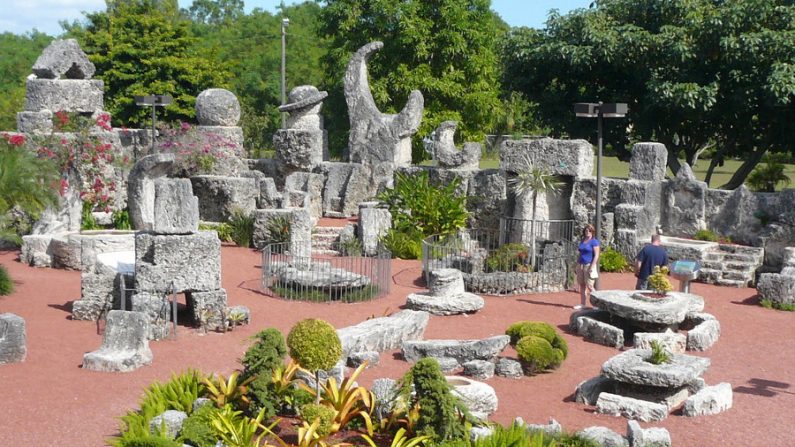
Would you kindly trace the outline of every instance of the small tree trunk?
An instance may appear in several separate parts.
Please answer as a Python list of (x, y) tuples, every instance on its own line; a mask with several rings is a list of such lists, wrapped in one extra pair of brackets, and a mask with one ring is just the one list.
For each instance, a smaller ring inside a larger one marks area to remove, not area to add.
[(316, 390), (316, 404), (320, 404), (320, 387), (319, 374), (319, 370), (315, 370)]
[(532, 207), (531, 232), (531, 271), (535, 271), (536, 242), (535, 227), (536, 208), (537, 198), (537, 194), (534, 190), (533, 194)]

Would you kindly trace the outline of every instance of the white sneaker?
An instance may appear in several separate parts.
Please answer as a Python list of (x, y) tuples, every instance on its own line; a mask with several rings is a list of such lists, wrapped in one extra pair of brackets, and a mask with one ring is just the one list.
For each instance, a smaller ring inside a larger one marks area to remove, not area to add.
[(577, 305), (573, 306), (574, 311), (575, 310), (579, 310), (583, 309), (583, 306), (581, 305)]

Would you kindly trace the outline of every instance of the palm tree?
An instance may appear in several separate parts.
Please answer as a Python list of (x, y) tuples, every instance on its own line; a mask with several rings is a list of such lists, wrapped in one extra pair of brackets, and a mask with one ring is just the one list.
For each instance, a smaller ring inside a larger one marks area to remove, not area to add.
[(781, 183), (785, 185), (789, 185), (790, 179), (785, 171), (785, 166), (778, 157), (769, 154), (766, 158), (766, 163), (758, 165), (748, 177), (747, 182), (751, 189), (760, 192), (774, 192), (777, 185)]
[(517, 197), (521, 197), (531, 194), (532, 201), (531, 228), (531, 267), (535, 268), (536, 247), (535, 220), (538, 194), (557, 193), (562, 184), (547, 168), (536, 167), (528, 154), (524, 154), (520, 163), (521, 167), (517, 172), (516, 176), (508, 180), (509, 186)]

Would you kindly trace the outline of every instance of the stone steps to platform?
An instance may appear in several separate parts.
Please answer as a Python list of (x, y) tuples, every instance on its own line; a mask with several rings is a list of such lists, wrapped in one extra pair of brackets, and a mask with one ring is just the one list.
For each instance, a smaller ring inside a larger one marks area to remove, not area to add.
[(318, 254), (338, 254), (338, 252), (334, 249), (339, 241), (341, 232), (343, 231), (345, 227), (318, 226), (313, 229), (312, 236), (312, 252)]
[(752, 285), (755, 279), (756, 270), (762, 265), (764, 256), (764, 248), (725, 244), (719, 244), (717, 248), (705, 253), (701, 269), (699, 273), (699, 280), (703, 282), (725, 286), (736, 287), (744, 287)]

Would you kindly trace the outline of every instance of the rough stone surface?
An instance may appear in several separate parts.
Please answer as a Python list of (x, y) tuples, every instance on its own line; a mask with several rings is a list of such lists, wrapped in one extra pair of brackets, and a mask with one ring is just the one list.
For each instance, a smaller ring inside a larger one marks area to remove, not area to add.
[(171, 153), (158, 153), (143, 157), (135, 164), (128, 176), (128, 203), (130, 219), (133, 229), (149, 231), (153, 230), (155, 223), (155, 181), (167, 175), (175, 162), (175, 155)]
[(500, 335), (478, 340), (423, 340), (407, 341), (403, 343), (402, 352), (405, 359), (410, 362), (414, 362), (426, 357), (440, 358), (444, 357), (455, 358), (461, 364), (474, 360), (491, 360), (497, 357), (509, 343), (510, 337), (506, 335)]
[(502, 215), (507, 199), (506, 178), (496, 169), (476, 170), (468, 183), (466, 207), (470, 214), (470, 228), (484, 228), (488, 229), (499, 228), (499, 219)]
[(580, 437), (594, 441), (600, 446), (605, 447), (630, 447), (628, 439), (606, 427), (598, 426), (590, 426), (577, 433)]
[(501, 377), (512, 378), (517, 379), (523, 377), (524, 375), (522, 364), (518, 360), (506, 358), (499, 358), (496, 364), (495, 369), (495, 374)]
[(577, 318), (577, 333), (590, 341), (607, 346), (610, 346), (619, 349), (624, 346), (624, 334), (623, 330), (609, 324), (585, 316)]
[(166, 338), (170, 335), (173, 324), (173, 314), (172, 295), (165, 292), (139, 292), (134, 294), (130, 298), (130, 304), (132, 311), (145, 315), (148, 322), (146, 337), (150, 340), (158, 340)]
[(381, 420), (389, 416), (393, 409), (399, 391), (396, 380), (388, 378), (379, 378), (374, 380), (370, 389), (375, 399), (374, 416), (374, 420)]
[(606, 392), (615, 394), (615, 381), (599, 376), (580, 382), (575, 389), (575, 401), (587, 405), (596, 405), (600, 394)]
[(51, 110), (44, 110), (40, 111), (28, 111), (18, 112), (16, 116), (17, 120), (17, 132), (39, 134), (50, 134), (53, 130), (53, 126), (52, 122), (53, 114)]
[(353, 326), (338, 329), (337, 333), (342, 343), (344, 356), (347, 357), (356, 352), (370, 351), (381, 352), (401, 347), (405, 341), (421, 339), (427, 326), (430, 315), (426, 312), (404, 310), (390, 316), (370, 319)]
[(698, 231), (707, 228), (705, 203), (706, 203), (707, 184), (694, 178), (689, 166), (684, 163), (673, 181), (668, 183), (663, 190), (662, 227), (666, 235), (679, 236), (692, 236)]
[(214, 152), (219, 154), (210, 168), (205, 174), (230, 176), (239, 175), (243, 175), (248, 169), (247, 163), (241, 158), (246, 156), (244, 144), (244, 136), (242, 127), (234, 126), (218, 126), (198, 125), (193, 128), (197, 138), (213, 146)]
[(687, 294), (680, 292), (669, 292), (665, 298), (644, 297), (639, 292), (619, 290), (599, 290), (591, 293), (591, 303), (595, 306), (607, 311), (614, 315), (624, 318), (634, 323), (655, 326), (663, 326), (680, 324), (690, 310), (691, 301)]
[(279, 240), (277, 235), (272, 233), (272, 229), (274, 229), (277, 223), (282, 223), (286, 222), (289, 224), (293, 210), (289, 209), (257, 209), (254, 214), (255, 219), (252, 240), (252, 244), (258, 249), (262, 249), (267, 245), (273, 243), (287, 242), (289, 241)]
[(48, 79), (91, 79), (95, 72), (95, 66), (90, 61), (79, 45), (76, 39), (66, 39), (62, 40), (54, 40), (45, 48), (35, 62), (32, 68), (32, 73), (39, 78)]
[(293, 209), (290, 215), (290, 251), (293, 257), (294, 266), (301, 268), (308, 266), (311, 258), (312, 230), (316, 222), (313, 215), (306, 209)]
[(136, 261), (136, 289), (141, 292), (148, 291), (170, 292), (172, 281), (176, 292), (209, 291), (221, 289), (220, 276), (221, 269), (220, 254), (220, 241), (214, 231), (205, 231), (188, 235), (155, 235), (144, 233), (137, 233), (135, 239)]
[(227, 294), (226, 290), (221, 288), (217, 290), (189, 293), (188, 306), (193, 322), (198, 325), (202, 325), (208, 330), (220, 330), (224, 329), (226, 323), (224, 317), (227, 307)]
[(26, 94), (25, 111), (35, 112), (44, 110), (89, 113), (104, 110), (104, 83), (100, 80), (63, 80), (35, 79), (29, 78), (26, 82)]
[(461, 151), (455, 147), (454, 136), (458, 123), (455, 121), (444, 121), (432, 132), (431, 137), (433, 148), (434, 159), (437, 160), (440, 167), (447, 168), (471, 170), (478, 169), (482, 150), (480, 143), (466, 143)]
[(710, 365), (710, 360), (706, 358), (680, 354), (673, 354), (669, 363), (655, 365), (646, 361), (651, 354), (651, 350), (637, 349), (632, 349), (619, 354), (606, 361), (602, 366), (601, 376), (625, 383), (658, 387), (678, 387), (686, 385), (702, 375)]
[(686, 400), (683, 409), (683, 415), (688, 416), (697, 416), (718, 414), (731, 408), (733, 403), (733, 394), (731, 385), (725, 382), (714, 386), (709, 386), (702, 389)]
[(279, 129), (274, 133), (273, 140), (273, 144), (276, 151), (276, 158), (284, 170), (291, 171), (297, 170), (304, 171), (312, 171), (314, 168), (322, 163), (327, 151), (327, 134), (325, 130), (300, 129)]
[(285, 177), (285, 207), (306, 208), (311, 214), (312, 218), (316, 219), (322, 217), (322, 196), (325, 179), (323, 175), (305, 172), (294, 172)]
[(152, 232), (162, 234), (189, 234), (198, 231), (199, 215), (199, 207), (198, 198), (193, 195), (190, 179), (179, 179), (162, 177), (154, 180), (154, 219)]
[(561, 424), (556, 420), (554, 418), (550, 418), (547, 424), (528, 424), (523, 421), (521, 417), (517, 417), (515, 420), (515, 425), (523, 426), (527, 431), (531, 433), (542, 432), (551, 436), (557, 436), (561, 434), (563, 430)]
[(669, 432), (663, 428), (651, 427), (653, 428), (643, 429), (637, 421), (629, 420), (627, 429), (628, 437), (631, 447), (671, 447), (672, 443)]
[(213, 126), (237, 126), (240, 118), (240, 105), (236, 96), (231, 92), (227, 90), (218, 88), (212, 88), (202, 91), (196, 98), (195, 105), (196, 117), (200, 125)]
[(695, 314), (698, 315), (707, 315), (710, 317), (699, 318), (700, 322), (692, 329), (687, 334), (687, 349), (693, 351), (704, 351), (708, 349), (717, 342), (720, 336), (721, 330), (719, 321), (710, 315), (708, 314)]
[(652, 341), (656, 341), (670, 353), (681, 354), (685, 352), (687, 348), (687, 337), (683, 334), (675, 333), (671, 331), (667, 331), (664, 333), (635, 333), (633, 344), (634, 348), (645, 349), (651, 349), (651, 345)]
[(113, 310), (108, 313), (102, 345), (99, 350), (91, 352), (85, 354), (83, 360), (83, 368), (88, 370), (112, 372), (129, 372), (152, 363), (152, 352), (149, 347), (147, 336), (149, 323), (148, 318), (144, 313), (119, 310)]
[(495, 365), (493, 362), (482, 360), (473, 360), (468, 362), (463, 363), (463, 375), (471, 377), (480, 380), (487, 380), (494, 376), (495, 370)]
[(757, 289), (761, 299), (767, 299), (779, 304), (795, 304), (795, 275), (785, 275), (774, 273), (762, 273), (758, 282)]
[(288, 112), (289, 115), (286, 121), (286, 127), (292, 129), (323, 129), (323, 118), (320, 114), (322, 106), (322, 102), (329, 94), (325, 91), (319, 91), (315, 86), (309, 85), (296, 86), (291, 90), (288, 96), (288, 103), (278, 107), (280, 112)]
[(370, 177), (371, 173), (367, 166), (353, 163), (331, 162), (323, 162), (321, 169), (326, 178), (323, 194), (323, 215), (331, 217), (349, 217), (358, 214), (359, 204), (374, 194)]
[(364, 202), (359, 205), (359, 224), (357, 228), (359, 232), (359, 238), (362, 243), (363, 252), (367, 255), (372, 256), (377, 254), (377, 250), (380, 239), (387, 233), (392, 226), (392, 216), (388, 209), (376, 208), (377, 202)]
[(23, 241), (21, 248), (20, 257), (21, 262), (34, 267), (50, 267), (52, 264), (52, 258), (50, 248), (50, 244), (54, 236), (47, 234), (42, 235), (38, 234), (31, 234), (22, 237)]
[(469, 378), (461, 376), (446, 376), (447, 381), (452, 387), (452, 393), (459, 398), (474, 416), (484, 419), (498, 410), (498, 399), (494, 388), (487, 384), (473, 380)]
[(12, 313), (4, 313), (0, 315), (0, 365), (24, 361), (27, 353), (26, 338), (26, 325), (25, 320), (21, 317)]
[(162, 430), (169, 439), (175, 439), (181, 431), (183, 424), (188, 417), (186, 412), (175, 410), (168, 410), (163, 413), (152, 418), (149, 425), (150, 434), (159, 434)]
[(579, 317), (587, 317), (599, 321), (606, 321), (609, 317), (609, 313), (605, 311), (597, 309), (589, 308), (582, 309), (572, 312), (569, 318), (569, 331), (576, 333), (579, 331), (580, 324)]
[(456, 295), (446, 296), (435, 296), (423, 293), (417, 293), (408, 295), (406, 304), (408, 308), (416, 310), (425, 311), (435, 315), (455, 315), (476, 312), (484, 307), (485, 303), (484, 299), (475, 294), (465, 292)]
[(352, 368), (356, 368), (365, 363), (366, 361), (367, 365), (366, 368), (370, 368), (378, 366), (380, 359), (380, 353), (373, 351), (366, 351), (364, 352), (359, 352), (353, 353), (348, 357), (347, 361), (347, 365)]
[(554, 175), (571, 176), (577, 178), (591, 178), (594, 164), (593, 148), (590, 143), (584, 140), (562, 140), (547, 138), (539, 138), (537, 139), (507, 140), (500, 145), (500, 169), (509, 172), (516, 172), (516, 167), (525, 165), (524, 158), (527, 153), (534, 167), (548, 169)]
[(282, 286), (298, 290), (317, 289), (321, 289), (330, 293), (337, 291), (343, 291), (363, 288), (370, 285), (371, 281), (369, 277), (341, 268), (333, 268), (330, 264), (318, 263), (314, 263), (307, 266), (302, 266), (298, 268), (290, 266), (286, 267), (279, 272), (279, 282)]
[(236, 209), (248, 215), (253, 213), (257, 206), (257, 199), (260, 193), (259, 186), (254, 178), (253, 178), (200, 175), (202, 176), (195, 176), (190, 179), (194, 193), (198, 199), (200, 220), (204, 221), (219, 222), (228, 222)]
[(630, 419), (636, 419), (645, 422), (664, 420), (668, 415), (668, 407), (665, 405), (603, 392), (599, 396), (596, 406), (596, 411), (601, 414), (607, 414), (615, 416), (621, 416)]
[(387, 162), (395, 166), (405, 166), (411, 164), (411, 136), (417, 132), (422, 118), (423, 108), (423, 95), (418, 91), (412, 91), (404, 108), (399, 114), (393, 115), (384, 114), (379, 111), (371, 94), (368, 77), (367, 61), (371, 55), (383, 47), (383, 42), (371, 42), (360, 48), (351, 58), (348, 64), (344, 79), (344, 90), (350, 121), (350, 129), (348, 147), (350, 161), (372, 165)]
[(637, 143), (633, 145), (630, 166), (629, 178), (631, 179), (660, 182), (665, 179), (667, 164), (667, 158), (668, 152), (664, 144), (658, 143)]

